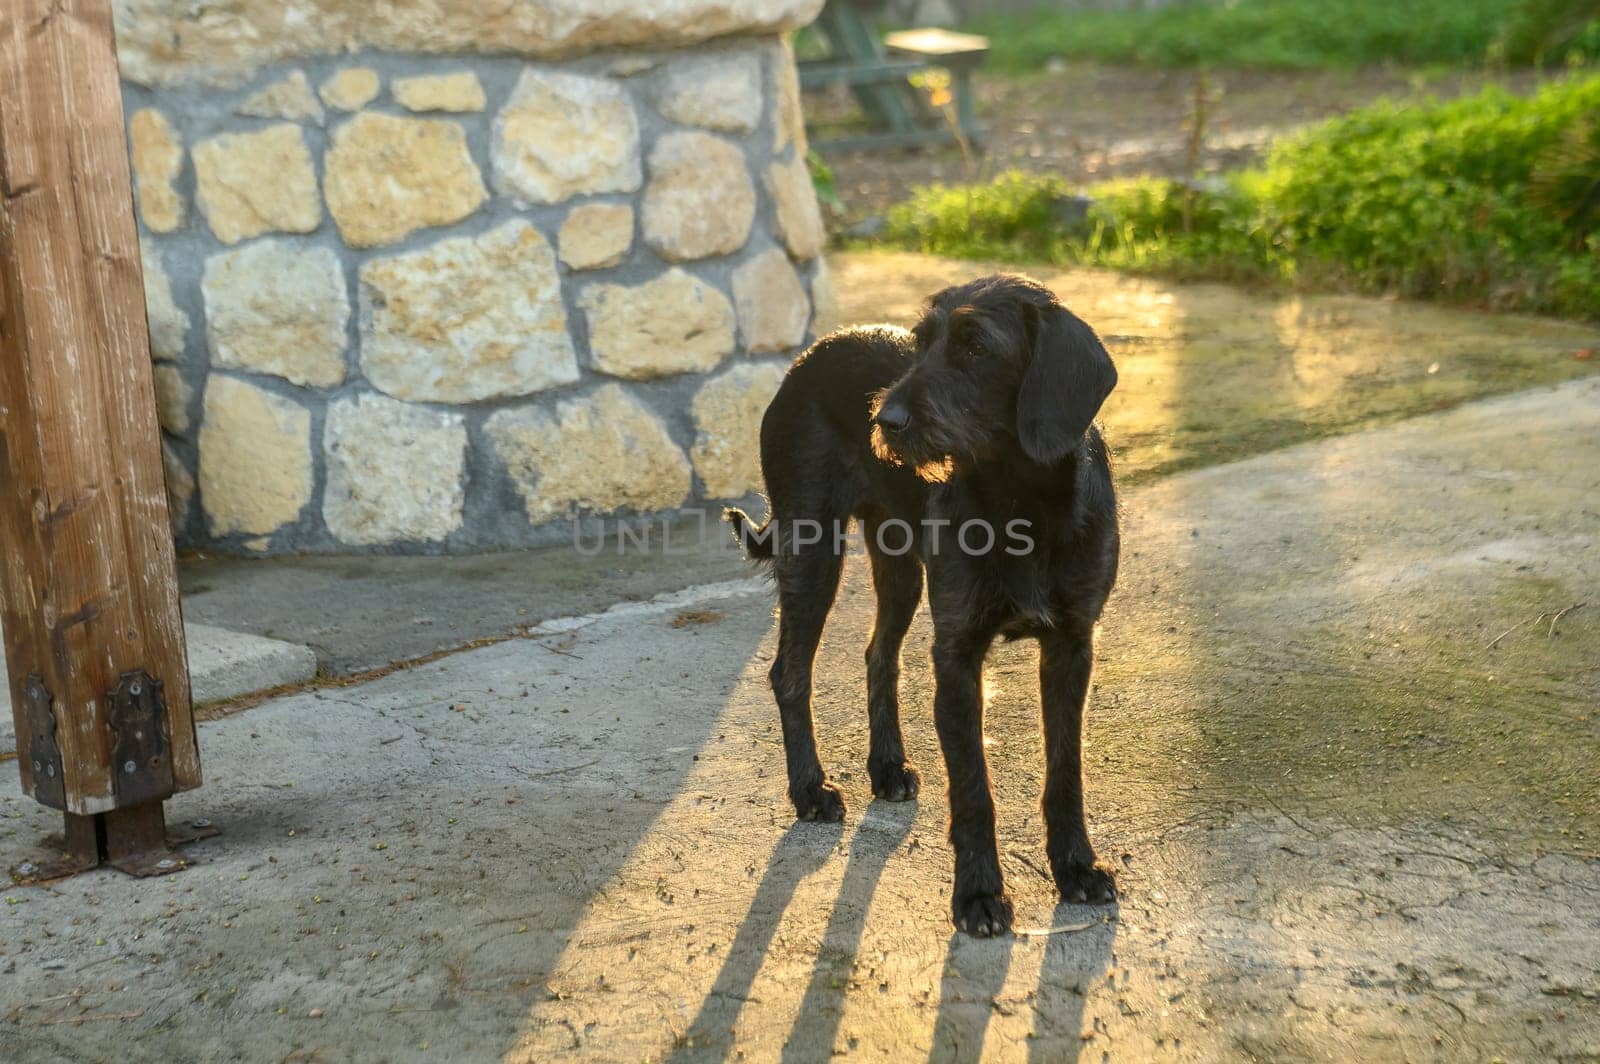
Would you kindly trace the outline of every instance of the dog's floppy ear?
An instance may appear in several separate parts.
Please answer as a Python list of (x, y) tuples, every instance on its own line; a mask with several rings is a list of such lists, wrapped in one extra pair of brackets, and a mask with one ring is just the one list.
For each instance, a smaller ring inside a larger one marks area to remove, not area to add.
[(1091, 327), (1058, 304), (1030, 307), (1033, 329), (1033, 347), (1017, 398), (1017, 436), (1026, 455), (1038, 462), (1049, 465), (1063, 458), (1075, 448), (1117, 382), (1117, 373), (1111, 358)]

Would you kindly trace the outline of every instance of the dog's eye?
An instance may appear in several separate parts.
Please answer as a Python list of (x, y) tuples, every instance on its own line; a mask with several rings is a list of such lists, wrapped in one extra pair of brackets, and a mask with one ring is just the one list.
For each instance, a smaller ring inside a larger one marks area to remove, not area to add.
[(977, 332), (970, 323), (959, 323), (948, 332), (946, 339), (946, 352), (951, 361), (958, 363), (970, 360), (982, 353)]
[(988, 346), (990, 339), (987, 323), (978, 315), (968, 310), (952, 313), (946, 340), (947, 349), (952, 362), (958, 364), (985, 359), (989, 354)]
[(948, 345), (948, 349), (951, 361), (957, 364), (961, 364), (979, 360), (985, 357), (987, 353), (978, 337), (969, 334), (964, 336), (952, 337)]

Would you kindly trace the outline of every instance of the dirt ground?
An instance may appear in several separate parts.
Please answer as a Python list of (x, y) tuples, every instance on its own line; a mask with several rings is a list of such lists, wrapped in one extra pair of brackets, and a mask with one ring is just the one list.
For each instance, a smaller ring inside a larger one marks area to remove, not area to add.
[[(1155, 70), (1077, 63), (1058, 70), (1020, 76), (980, 73), (978, 78), (979, 116), (987, 134), (984, 154), (972, 169), (955, 146), (915, 150), (822, 153), (833, 171), (845, 212), (833, 221), (840, 229), (881, 212), (923, 183), (964, 181), (1012, 168), (1057, 174), (1076, 183), (1146, 173), (1179, 178), (1187, 173), (1188, 122), (1194, 108), (1196, 76), (1191, 70)], [(1199, 169), (1204, 174), (1248, 164), (1277, 136), (1380, 98), (1455, 97), (1496, 81), (1518, 92), (1529, 92), (1549, 76), (1526, 71), (1497, 74), (1451, 71), (1432, 72), (1380, 67), (1358, 70), (1304, 71), (1219, 70), (1206, 75), (1211, 102)], [(858, 127), (861, 116), (847, 90), (808, 93), (805, 107), (816, 138)]]
[[(222, 829), (181, 876), (134, 882), (107, 871), (0, 895), (0, 1061), (755, 1061), (1466, 1060), (1582, 1060), (1600, 1057), (1600, 797), (1593, 765), (1600, 762), (1600, 378), (1590, 376), (1147, 482), (1125, 492), (1123, 574), (1104, 623), (1086, 742), (1091, 833), (1121, 880), (1116, 907), (1059, 905), (1044, 874), (1034, 646), (999, 646), (987, 667), (987, 741), (997, 789), (1002, 859), (1023, 935), (983, 942), (950, 932), (943, 771), (933, 732), (926, 614), (907, 639), (903, 684), (907, 744), (926, 781), (917, 803), (870, 801), (861, 655), (873, 609), (864, 565), (853, 559), (818, 662), (816, 710), (825, 760), (852, 804), (844, 825), (795, 824), (785, 798), (780, 737), (765, 678), (773, 650), (770, 593), (730, 551), (716, 584), (563, 622), (361, 683), (294, 693), (200, 727), (208, 784), (172, 802), (172, 819), (209, 818)], [(0, 764), (0, 868), (35, 855), (53, 816), (18, 793), (14, 764)], [(1158, 290), (1119, 294), (1120, 279), (1091, 274), (1057, 281), (1113, 315), (1159, 314)], [(1235, 302), (1236, 343), (1283, 359), (1273, 304)], [(1205, 369), (1147, 365), (1123, 376), (1124, 390), (1176, 396)], [(1473, 316), (1428, 318), (1445, 349), (1499, 335)], [(1350, 304), (1349, 344), (1377, 344), (1393, 308)], [(1317, 396), (1315, 377), (1272, 376), (1284, 403)], [(875, 306), (916, 305), (909, 283), (881, 288)], [(1568, 340), (1526, 322), (1531, 349), (1555, 352)]]

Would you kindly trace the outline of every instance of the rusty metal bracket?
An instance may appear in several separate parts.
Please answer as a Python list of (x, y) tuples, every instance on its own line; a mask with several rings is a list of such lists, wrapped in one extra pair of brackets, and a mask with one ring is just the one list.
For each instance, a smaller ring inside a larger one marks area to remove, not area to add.
[(27, 885), (62, 879), (107, 864), (135, 877), (163, 876), (184, 870), (191, 862), (174, 848), (220, 834), (209, 820), (196, 819), (181, 827), (167, 828), (162, 804), (158, 801), (87, 817), (66, 813), (63, 834), (44, 840), (61, 854), (49, 860), (24, 862), (9, 870), (14, 884)]
[(162, 693), (162, 683), (141, 668), (123, 674), (108, 695), (109, 710), (108, 721), (111, 737), (113, 791), (119, 810), (169, 797), (175, 790), (166, 732), (166, 709)]
[(11, 878), (19, 885), (56, 880), (96, 868), (100, 862), (98, 835), (98, 817), (66, 813), (64, 830), (61, 836), (48, 838), (44, 841), (61, 852), (56, 858), (34, 862), (24, 862), (11, 869)]
[(158, 876), (180, 871), (187, 867), (188, 861), (173, 848), (181, 843), (218, 834), (217, 829), (204, 822), (193, 822), (199, 826), (186, 835), (176, 832), (170, 834), (165, 824), (163, 806), (158, 800), (144, 804), (103, 814), (105, 861), (127, 874), (138, 877)]
[[(60, 850), (62, 855), (49, 861), (25, 862), (10, 870), (14, 882), (21, 884), (43, 882), (66, 877), (106, 864), (136, 877), (163, 875), (183, 870), (189, 863), (174, 847), (219, 833), (208, 821), (194, 820), (184, 829), (168, 831), (162, 801), (175, 791), (162, 683), (142, 668), (123, 673), (107, 695), (106, 725), (112, 758), (112, 790), (117, 808), (91, 816), (66, 812), (62, 836), (45, 840)], [(23, 688), (30, 735), (29, 754), (34, 773), (35, 797), (45, 804), (65, 809), (65, 792), (52, 698), (38, 675), (31, 675)]]
[(53, 698), (37, 672), (28, 676), (23, 688), (24, 710), (28, 724), (29, 742), (28, 754), (32, 775), (34, 799), (43, 804), (61, 810), (66, 809), (65, 794), (64, 765), (56, 734), (57, 723), (53, 708)]

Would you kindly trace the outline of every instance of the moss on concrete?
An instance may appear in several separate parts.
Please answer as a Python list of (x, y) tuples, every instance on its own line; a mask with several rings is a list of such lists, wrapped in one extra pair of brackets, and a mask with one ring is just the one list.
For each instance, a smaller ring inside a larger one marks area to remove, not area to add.
[[(1094, 729), (1096, 748), (1120, 776), (1170, 780), (1171, 796), (1198, 809), (1275, 806), (1287, 815), (1309, 812), (1368, 826), (1444, 819), (1534, 849), (1591, 851), (1600, 835), (1600, 681), (1600, 623), (1575, 610), (1549, 635), (1551, 613), (1583, 600), (1580, 592), (1559, 581), (1520, 573), (1484, 581), (1477, 601), (1427, 599), (1428, 619), (1356, 612), (1302, 627), (1290, 622), (1277, 632), (1234, 615), (1148, 618), (1139, 609), (1107, 623), (1116, 636), (1097, 673), (1107, 721), (1124, 709), (1141, 718)], [(1228, 601), (1220, 588), (1185, 588), (1196, 601)], [(1279, 594), (1294, 595), (1296, 579), (1289, 573), (1277, 580)], [(1492, 650), (1487, 644), (1516, 625)]]

